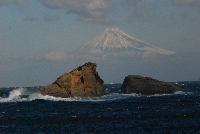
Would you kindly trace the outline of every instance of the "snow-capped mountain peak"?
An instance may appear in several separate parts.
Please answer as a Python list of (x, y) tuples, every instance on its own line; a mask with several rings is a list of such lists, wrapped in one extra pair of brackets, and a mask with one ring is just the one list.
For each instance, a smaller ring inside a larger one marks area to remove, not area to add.
[(80, 50), (89, 51), (97, 51), (97, 50), (105, 52), (120, 52), (124, 51), (124, 52), (128, 51), (132, 51), (140, 53), (148, 52), (152, 52), (160, 54), (169, 55), (173, 54), (174, 52), (159, 48), (135, 38), (117, 28), (107, 28), (103, 33), (99, 35), (88, 43), (89, 44), (85, 44), (82, 48), (81, 46)]

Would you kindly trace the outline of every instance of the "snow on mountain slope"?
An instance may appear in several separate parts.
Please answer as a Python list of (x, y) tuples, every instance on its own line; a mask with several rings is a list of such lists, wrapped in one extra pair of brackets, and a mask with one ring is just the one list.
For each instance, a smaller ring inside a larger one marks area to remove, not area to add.
[(174, 54), (174, 52), (157, 47), (139, 40), (133, 37), (117, 28), (107, 28), (103, 33), (99, 35), (88, 43), (83, 46), (80, 49), (79, 47), (79, 51), (84, 51), (88, 53), (94, 53), (94, 52), (99, 54), (102, 53), (107, 54), (112, 52), (113, 53), (122, 53), (123, 51), (123, 55), (126, 53), (130, 55), (130, 53), (134, 53), (135, 54), (137, 53), (145, 55), (151, 53), (165, 55), (169, 55)]

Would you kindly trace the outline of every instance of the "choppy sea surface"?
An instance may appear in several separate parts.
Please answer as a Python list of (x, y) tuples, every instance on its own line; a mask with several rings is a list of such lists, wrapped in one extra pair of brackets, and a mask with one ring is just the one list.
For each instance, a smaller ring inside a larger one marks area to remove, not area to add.
[[(151, 95), (127, 94), (121, 94), (121, 88), (122, 84), (104, 84), (103, 87), (106, 95), (102, 97), (90, 98), (58, 98), (50, 96), (44, 96), (34, 92), (41, 87), (25, 87), (21, 88), (17, 87), (5, 88), (0, 88), (0, 133), (38, 133), (42, 134), (49, 133), (65, 133), (80, 134), (78, 133), (93, 134), (99, 133), (106, 134), (128, 134), (132, 133), (137, 134), (200, 134), (200, 81), (188, 81), (186, 82), (174, 82), (175, 85), (187, 90), (189, 92), (179, 92), (169, 95), (165, 94)], [(27, 98), (20, 99), (19, 95), (29, 94), (31, 95)]]

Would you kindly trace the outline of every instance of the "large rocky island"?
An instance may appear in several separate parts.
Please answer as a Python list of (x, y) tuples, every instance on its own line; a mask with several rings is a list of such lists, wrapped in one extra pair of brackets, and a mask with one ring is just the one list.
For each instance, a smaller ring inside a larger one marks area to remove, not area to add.
[(95, 63), (88, 62), (81, 66), (80, 66), (73, 70), (69, 73), (67, 73), (61, 76), (53, 83), (49, 85), (45, 86), (40, 89), (40, 92), (44, 95), (48, 95), (56, 97), (61, 97), (65, 98), (70, 97), (99, 97), (104, 95), (102, 87), (102, 85), (104, 82), (100, 77), (96, 71), (97, 64)]
[(122, 87), (122, 93), (128, 94), (133, 93), (146, 95), (159, 94), (171, 94), (176, 92), (177, 91), (186, 91), (170, 83), (157, 80), (150, 77), (145, 77), (138, 75), (130, 75), (126, 77), (125, 78)]

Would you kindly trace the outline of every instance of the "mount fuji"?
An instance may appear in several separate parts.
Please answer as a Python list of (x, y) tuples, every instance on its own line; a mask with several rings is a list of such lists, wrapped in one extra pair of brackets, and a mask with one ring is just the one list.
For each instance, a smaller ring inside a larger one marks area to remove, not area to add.
[(107, 28), (103, 33), (99, 35), (95, 38), (89, 42), (78, 49), (79, 53), (92, 54), (98, 55), (98, 56), (102, 55), (107, 56), (113, 55), (118, 56), (123, 55), (123, 56), (127, 54), (129, 56), (135, 55), (139, 55), (145, 57), (149, 57), (149, 55), (169, 55), (174, 54), (174, 52), (157, 47), (135, 38), (117, 28)]

